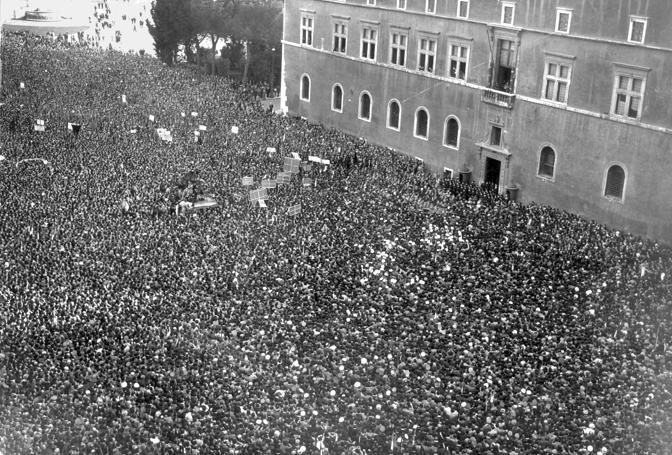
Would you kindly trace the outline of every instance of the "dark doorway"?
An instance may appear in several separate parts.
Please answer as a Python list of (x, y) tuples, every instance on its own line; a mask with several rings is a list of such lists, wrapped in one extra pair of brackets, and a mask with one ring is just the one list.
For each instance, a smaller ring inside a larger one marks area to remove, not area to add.
[(491, 158), (486, 158), (485, 168), (484, 183), (489, 186), (493, 188), (494, 190), (498, 190), (499, 182), (500, 179), (501, 161)]

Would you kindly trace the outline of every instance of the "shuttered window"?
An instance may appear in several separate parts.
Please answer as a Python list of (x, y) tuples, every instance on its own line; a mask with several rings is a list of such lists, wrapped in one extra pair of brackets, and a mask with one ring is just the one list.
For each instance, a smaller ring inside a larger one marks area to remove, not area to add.
[(429, 117), (428, 113), (425, 108), (420, 108), (416, 111), (415, 126), (415, 136), (423, 139), (427, 139), (428, 135), (428, 131)]
[(359, 118), (363, 120), (370, 121), (371, 119), (371, 97), (367, 92), (363, 92), (360, 96), (359, 111)]
[(610, 197), (618, 199), (622, 199), (624, 190), (625, 182), (625, 171), (620, 165), (614, 165), (609, 168), (607, 175), (604, 196)]
[(538, 175), (551, 178), (554, 176), (555, 158), (555, 153), (552, 148), (547, 146), (541, 150), (540, 158), (539, 162)]
[(399, 103), (395, 100), (394, 100), (389, 103), (388, 108), (388, 128), (396, 130), (400, 130), (400, 107)]
[(458, 147), (459, 139), (460, 128), (459, 123), (456, 118), (451, 117), (446, 120), (444, 145), (457, 148)]

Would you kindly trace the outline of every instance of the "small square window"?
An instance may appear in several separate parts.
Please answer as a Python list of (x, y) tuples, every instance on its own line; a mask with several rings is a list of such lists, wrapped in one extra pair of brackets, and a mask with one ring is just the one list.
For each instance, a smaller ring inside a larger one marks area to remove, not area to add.
[(501, 146), (502, 130), (501, 126), (492, 125), (491, 130), (490, 141), (490, 145), (497, 146)]
[(647, 25), (647, 19), (639, 17), (630, 17), (630, 24), (628, 36), (628, 41), (632, 43), (644, 43)]
[(458, 3), (457, 16), (461, 18), (468, 18), (469, 12), (469, 0), (458, 0)]
[(507, 25), (514, 25), (515, 7), (515, 3), (502, 2), (502, 6), (501, 19), (501, 23)]
[(564, 9), (558, 9), (556, 17), (556, 24), (555, 31), (561, 33), (569, 33), (570, 31), (572, 15), (572, 11)]

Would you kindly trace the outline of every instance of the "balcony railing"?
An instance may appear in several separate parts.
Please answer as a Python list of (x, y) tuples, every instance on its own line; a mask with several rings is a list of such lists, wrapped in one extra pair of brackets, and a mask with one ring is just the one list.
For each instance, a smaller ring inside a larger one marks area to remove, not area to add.
[(502, 107), (504, 107), (508, 109), (512, 109), (515, 99), (515, 94), (508, 93), (499, 91), (494, 89), (486, 88), (482, 91), (481, 101)]

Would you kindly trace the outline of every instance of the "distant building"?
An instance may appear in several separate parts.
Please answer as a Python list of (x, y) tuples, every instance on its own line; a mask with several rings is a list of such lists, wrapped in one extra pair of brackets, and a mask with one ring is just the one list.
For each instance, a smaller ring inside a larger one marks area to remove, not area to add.
[(48, 0), (30, 0), (26, 1), (16, 0), (5, 0), (0, 2), (0, 14), (2, 18), (1, 22), (4, 31), (26, 31), (41, 35), (51, 34), (62, 35), (73, 35), (88, 29), (89, 25), (87, 13), (93, 8), (90, 0), (60, 0), (56, 2)]
[(501, 192), (516, 187), (518, 200), (549, 204), (628, 231), (672, 243), (672, 26), (672, 10), (668, 0), (591, 1), (581, 0), (542, 1), (456, 0), (285, 0), (282, 99), (285, 111), (423, 159), (428, 165), (458, 177), (494, 184)]

